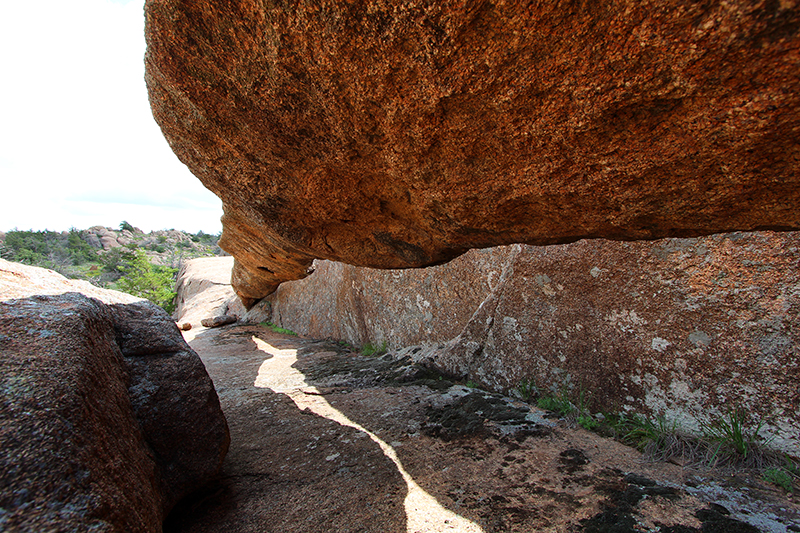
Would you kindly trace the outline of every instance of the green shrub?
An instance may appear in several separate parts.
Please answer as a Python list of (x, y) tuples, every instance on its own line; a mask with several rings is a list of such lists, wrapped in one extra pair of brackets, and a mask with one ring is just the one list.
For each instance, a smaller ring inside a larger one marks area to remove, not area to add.
[(132, 260), (118, 267), (123, 276), (116, 282), (116, 288), (124, 292), (147, 299), (165, 309), (169, 313), (173, 313), (175, 306), (174, 299), (177, 293), (173, 290), (177, 269), (152, 265), (143, 251), (135, 250)]
[(765, 481), (782, 487), (785, 491), (793, 493), (794, 492), (792, 475), (785, 469), (778, 467), (773, 467), (765, 470), (762, 477)]

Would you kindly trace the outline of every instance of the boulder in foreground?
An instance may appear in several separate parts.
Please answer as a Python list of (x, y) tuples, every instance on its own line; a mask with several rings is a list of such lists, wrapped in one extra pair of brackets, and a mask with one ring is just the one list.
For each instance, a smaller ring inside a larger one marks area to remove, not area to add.
[(70, 281), (54, 272), (0, 260), (0, 497), (0, 527), (10, 531), (161, 531), (163, 518), (177, 500), (204, 483), (219, 470), (229, 444), (228, 428), (214, 387), (197, 355), (186, 345), (170, 316), (152, 303), (121, 293), (97, 288), (85, 282)]

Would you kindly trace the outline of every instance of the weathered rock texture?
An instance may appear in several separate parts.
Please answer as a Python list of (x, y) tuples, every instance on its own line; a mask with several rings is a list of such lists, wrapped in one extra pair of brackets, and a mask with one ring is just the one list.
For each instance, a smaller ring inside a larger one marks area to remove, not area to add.
[(206, 0), (147, 0), (147, 81), (153, 113), (176, 154), (224, 204), (222, 247), (235, 256), (234, 287), (248, 305), (286, 280), (304, 277), (314, 257), (379, 268), (417, 267), (442, 263), (472, 248), (512, 243), (565, 243), (588, 237), (629, 240), (698, 235), (735, 230), (800, 228), (800, 45), (800, 8), (796, 0), (735, 0), (725, 3), (678, 0), (513, 3), (410, 1), (271, 3), (231, 0), (224, 5)]
[(268, 302), (260, 303), (247, 310), (237, 296), (231, 285), (231, 275), (234, 262), (233, 257), (210, 257), (193, 259), (184, 262), (178, 275), (177, 286), (177, 304), (175, 315), (181, 323), (189, 323), (192, 327), (204, 326), (203, 320), (226, 316), (240, 318), (248, 322), (256, 323), (271, 319), (270, 308)]
[(344, 339), (357, 346), (386, 344), (418, 359), (427, 358), (445, 372), (501, 390), (513, 389), (526, 379), (545, 392), (590, 392), (594, 409), (631, 410), (665, 416), (691, 431), (736, 407), (748, 411), (753, 425), (762, 420), (764, 437), (774, 437), (772, 445), (795, 454), (800, 447), (800, 280), (800, 233), (755, 232), (632, 243), (597, 240), (545, 247), (519, 245), (472, 251), (445, 265), (423, 269), (385, 271), (318, 260), (313, 277), (284, 284), (259, 306), (271, 305), (273, 323), (311, 337)]
[[(188, 322), (194, 326), (200, 325), (201, 320), (210, 317), (232, 314), (240, 316), (245, 310), (234, 296), (235, 294), (231, 287), (231, 273), (234, 261), (232, 257), (200, 258), (184, 262), (178, 275), (177, 284), (177, 291), (178, 295), (175, 315), (182, 322)], [(204, 295), (202, 299), (196, 298), (200, 294)]]
[(0, 463), (0, 529), (11, 531), (129, 531), (158, 532), (166, 513), (183, 496), (196, 489), (219, 470), (229, 443), (228, 429), (214, 387), (197, 355), (188, 347), (169, 316), (154, 304), (125, 294), (97, 288), (85, 282), (70, 281), (53, 272), (0, 260)]

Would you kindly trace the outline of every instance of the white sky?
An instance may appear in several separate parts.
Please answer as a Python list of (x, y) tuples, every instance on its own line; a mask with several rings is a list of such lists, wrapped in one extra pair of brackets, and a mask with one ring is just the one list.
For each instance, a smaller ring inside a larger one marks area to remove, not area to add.
[(26, 0), (0, 2), (0, 223), (0, 231), (36, 229), (64, 230), (74, 227), (81, 229), (96, 225), (116, 227), (124, 220), (146, 231), (171, 228), (212, 233), (220, 232), (221, 202), (199, 182), (173, 154), (151, 115), (144, 80), (143, 0)]

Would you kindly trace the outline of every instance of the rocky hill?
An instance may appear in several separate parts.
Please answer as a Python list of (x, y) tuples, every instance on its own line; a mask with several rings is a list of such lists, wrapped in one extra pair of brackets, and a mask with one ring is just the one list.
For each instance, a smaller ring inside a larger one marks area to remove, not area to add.
[[(146, 233), (124, 221), (118, 230), (102, 226), (95, 226), (84, 230), (72, 229), (68, 231), (27, 231), (13, 230), (6, 233), (0, 232), (0, 259), (52, 269), (69, 278), (86, 280), (98, 286), (117, 289), (147, 298), (171, 311), (174, 283), (179, 266), (187, 259), (202, 257), (227, 255), (217, 244), (219, 237), (201, 232), (194, 234), (172, 229), (154, 231)], [(157, 291), (161, 296), (152, 296)]]

